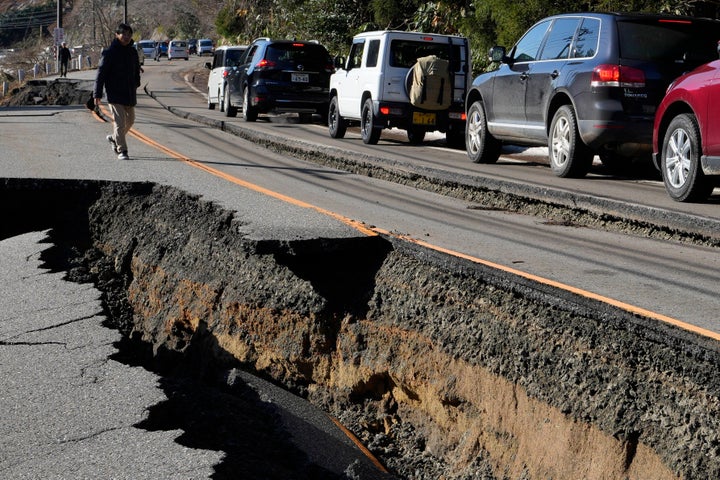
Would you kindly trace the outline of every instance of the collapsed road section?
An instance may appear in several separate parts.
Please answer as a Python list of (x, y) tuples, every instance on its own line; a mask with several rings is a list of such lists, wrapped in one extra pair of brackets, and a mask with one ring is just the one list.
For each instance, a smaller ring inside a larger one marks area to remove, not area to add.
[(257, 374), (312, 402), (345, 424), (396, 477), (420, 479), (567, 479), (590, 478), (636, 479), (717, 478), (720, 474), (720, 353), (715, 341), (581, 297), (391, 237), (319, 238), (312, 240), (254, 240), (242, 234), (242, 217), (173, 188), (151, 184), (7, 179), (0, 184), (0, 198), (4, 212), (0, 238), (49, 228), (55, 247), (45, 260), (77, 281), (93, 281), (103, 293), (103, 304), (112, 323), (155, 370), (211, 379), (238, 368)]

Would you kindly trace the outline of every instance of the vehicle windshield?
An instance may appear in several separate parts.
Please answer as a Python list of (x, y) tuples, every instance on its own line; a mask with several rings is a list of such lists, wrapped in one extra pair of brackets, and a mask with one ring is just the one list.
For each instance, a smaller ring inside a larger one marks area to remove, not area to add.
[(210, 46), (212, 45), (212, 41), (208, 40), (200, 40), (199, 45), (204, 46)]
[(301, 65), (307, 68), (321, 70), (332, 62), (328, 52), (323, 46), (315, 44), (289, 43), (272, 44), (268, 48), (267, 59), (276, 63), (281, 68), (294, 68)]
[(720, 30), (705, 24), (696, 22), (647, 22), (623, 21), (618, 23), (620, 42), (620, 58), (658, 62), (677, 62), (690, 61), (694, 63), (704, 63), (718, 58), (717, 47), (720, 37)]

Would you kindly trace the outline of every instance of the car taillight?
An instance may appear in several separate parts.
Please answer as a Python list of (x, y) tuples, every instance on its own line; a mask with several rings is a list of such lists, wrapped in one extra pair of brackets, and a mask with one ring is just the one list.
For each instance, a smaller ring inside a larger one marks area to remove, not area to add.
[(261, 59), (258, 63), (255, 68), (257, 69), (272, 68), (276, 66), (276, 62), (270, 61), (266, 59)]
[(643, 71), (636, 68), (619, 65), (602, 64), (597, 66), (593, 70), (591, 84), (592, 87), (623, 87), (640, 88), (645, 86), (645, 75)]

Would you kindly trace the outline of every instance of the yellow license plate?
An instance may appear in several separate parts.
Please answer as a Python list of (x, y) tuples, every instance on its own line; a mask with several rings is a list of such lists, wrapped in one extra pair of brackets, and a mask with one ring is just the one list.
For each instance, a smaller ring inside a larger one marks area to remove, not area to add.
[(436, 125), (436, 113), (413, 112), (413, 124), (418, 125)]

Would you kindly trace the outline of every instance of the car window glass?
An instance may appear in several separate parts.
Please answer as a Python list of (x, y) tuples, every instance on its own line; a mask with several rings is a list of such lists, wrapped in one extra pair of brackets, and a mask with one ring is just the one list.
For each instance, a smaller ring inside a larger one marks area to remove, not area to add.
[(358, 42), (352, 44), (350, 55), (348, 59), (348, 69), (355, 68), (361, 66), (362, 57), (364, 49), (364, 41)]
[(546, 32), (551, 22), (549, 21), (544, 21), (531, 28), (520, 40), (516, 45), (514, 49), (513, 57), (516, 62), (524, 62), (536, 60), (538, 52)]
[(375, 39), (370, 41), (368, 47), (368, 51), (366, 63), (366, 67), (376, 67), (377, 65), (379, 55), (380, 39)]
[(620, 39), (620, 54), (622, 58), (674, 63), (681, 62), (687, 58), (702, 59), (701, 64), (717, 57), (717, 44), (719, 35), (716, 29), (707, 27), (701, 24), (691, 23), (667, 23), (618, 21), (618, 28)]
[(562, 18), (556, 19), (553, 23), (539, 58), (540, 60), (559, 59), (566, 59), (569, 57), (571, 45), (580, 20), (580, 18)]
[(230, 49), (226, 51), (226, 56), (225, 65), (231, 67), (240, 65), (243, 52), (243, 50)]
[(584, 18), (578, 31), (573, 53), (572, 58), (588, 58), (594, 56), (597, 51), (597, 46), (599, 37), (600, 23), (599, 19)]
[(254, 45), (252, 46), (251, 46), (247, 57), (253, 65), (257, 63), (260, 59), (258, 54), (259, 50), (258, 45)]
[(289, 68), (294, 69), (301, 65), (306, 69), (310, 68), (315, 69), (324, 69), (327, 64), (330, 63), (329, 55), (323, 46), (315, 44), (291, 43), (279, 43), (269, 45), (267, 50), (266, 59), (276, 63), (279, 68)]
[(450, 61), (451, 56), (449, 44), (445, 43), (422, 41), (402, 40), (396, 39), (391, 42), (390, 55), (390, 66), (405, 68), (410, 68), (416, 63), (418, 58), (434, 55), (440, 58)]

